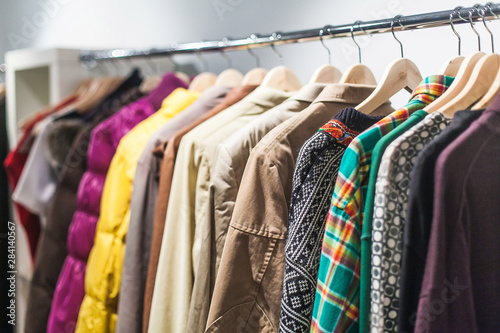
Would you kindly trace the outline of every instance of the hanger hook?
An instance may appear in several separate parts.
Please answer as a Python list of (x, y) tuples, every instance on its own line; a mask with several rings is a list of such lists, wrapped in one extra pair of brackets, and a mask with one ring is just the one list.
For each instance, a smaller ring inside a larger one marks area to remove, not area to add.
[(223, 49), (220, 49), (220, 55), (226, 60), (228, 68), (232, 68), (232, 60), (226, 53)]
[(272, 40), (276, 39), (280, 39), (281, 37), (281, 35), (277, 33), (273, 33), (270, 38), (271, 40), (270, 45), (273, 51), (278, 55), (279, 59), (281, 65), (283, 65), (284, 61), (282, 54), (275, 48), (274, 41)]
[(400, 21), (401, 15), (396, 15), (391, 23), (391, 31), (394, 38), (400, 45), (401, 55), (402, 58), (404, 58), (403, 45), (401, 41), (397, 38), (394, 32), (394, 23), (397, 19), (399, 25), (403, 28), (403, 31), (405, 28), (401, 23)]
[(450, 23), (453, 33), (457, 36), (458, 40), (458, 55), (461, 56), (461, 37), (456, 30), (454, 26), (453, 20), (454, 14), (458, 11), (464, 7), (458, 6), (450, 13)]
[(116, 75), (119, 76), (120, 76), (120, 67), (118, 58), (114, 58), (113, 60), (114, 64), (114, 67), (116, 71)]
[(254, 57), (256, 61), (256, 67), (259, 68), (260, 68), (260, 58), (249, 46), (248, 44), (246, 48), (248, 52), (252, 57)]
[[(148, 52), (146, 58), (146, 63), (151, 71), (152, 73), (152, 75), (156, 75), (159, 71), (157, 65), (152, 60), (150, 54), (150, 52)], [(156, 70), (155, 68), (156, 66)]]
[(490, 12), (491, 14), (497, 18), (499, 18), (499, 16), (493, 12), (491, 7), (493, 4), (492, 2), (488, 2), (486, 5), (486, 7)]
[(198, 49), (198, 51), (196, 53), (198, 58), (203, 64), (204, 72), (209, 72), (209, 65), (207, 60), (202, 56), (201, 47), (201, 45)]
[(321, 43), (326, 50), (327, 50), (328, 54), (328, 64), (331, 65), (331, 51), (325, 44), (323, 40), (323, 35), (325, 30), (328, 31), (328, 26), (325, 26), (324, 28), (319, 31), (319, 38)]
[(353, 34), (354, 30), (354, 25), (356, 25), (357, 24), (359, 29), (362, 30), (360, 26), (361, 21), (357, 20), (359, 21), (354, 22), (354, 23), (350, 28), (351, 37), (356, 46), (357, 46), (358, 50), (359, 63), (363, 62), (362, 61), (361, 54), (361, 48), (359, 44), (356, 41)]
[(486, 19), (485, 21), (486, 15), (486, 6), (482, 6), (478, 4), (473, 7), (475, 7), (477, 6), (477, 11), (483, 22), (483, 25), (490, 35), (491, 41), (491, 48), (493, 54), (494, 52), (494, 39), (492, 31), (489, 28), (486, 23)]
[(476, 35), (478, 39), (478, 51), (481, 51), (481, 48), (480, 35), (475, 28), (472, 19), (473, 12), (478, 9), (473, 7), (472, 9), (468, 11), (469, 14), (468, 19), (471, 27), (473, 31)]

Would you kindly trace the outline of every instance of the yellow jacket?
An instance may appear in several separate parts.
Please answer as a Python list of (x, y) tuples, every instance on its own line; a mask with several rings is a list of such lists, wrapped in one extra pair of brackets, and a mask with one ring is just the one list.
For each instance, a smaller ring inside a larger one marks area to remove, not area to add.
[(132, 186), (138, 160), (151, 136), (163, 125), (197, 99), (200, 94), (179, 88), (174, 91), (163, 101), (162, 106), (156, 113), (143, 121), (122, 138), (114, 155), (107, 174), (102, 194), (100, 215), (97, 225), (94, 245), (89, 256), (85, 278), (85, 296), (81, 306), (76, 328), (76, 332), (80, 333), (85, 332), (114, 332), (116, 326), (118, 297), (122, 267), (125, 251), (125, 242), (130, 216), (130, 202), (132, 191)]

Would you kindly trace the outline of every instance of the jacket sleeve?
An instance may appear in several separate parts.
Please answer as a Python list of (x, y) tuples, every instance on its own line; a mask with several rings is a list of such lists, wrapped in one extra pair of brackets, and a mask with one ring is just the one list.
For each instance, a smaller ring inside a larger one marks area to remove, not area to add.
[(231, 158), (223, 144), (220, 144), (217, 149), (215, 163), (211, 175), (208, 193), (208, 202), (204, 219), (201, 225), (200, 236), (200, 243), (198, 263), (193, 289), (189, 313), (188, 326), (188, 332), (196, 333), (204, 331), (207, 322), (210, 303), (221, 254), (232, 214), (238, 188), (232, 166)]
[(287, 224), (282, 221), (287, 218), (288, 203), (283, 186), (283, 180), (274, 162), (270, 160), (266, 154), (258, 151), (257, 146), (251, 154), (246, 167), (236, 201), (223, 252), (215, 286), (207, 324), (206, 332), (235, 332), (256, 330), (274, 332), (278, 329), (283, 273), (284, 247)]

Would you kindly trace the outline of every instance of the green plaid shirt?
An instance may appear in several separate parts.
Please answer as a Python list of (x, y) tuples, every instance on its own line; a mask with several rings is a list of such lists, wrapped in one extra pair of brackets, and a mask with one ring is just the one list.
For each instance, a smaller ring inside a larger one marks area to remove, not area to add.
[(447, 89), (449, 82), (444, 75), (427, 76), (413, 92), (409, 104), (381, 120), (352, 141), (342, 159), (337, 178), (331, 206), (327, 219), (319, 270), (311, 328), (311, 332), (359, 332), (360, 271), (361, 236), (363, 216), (363, 206), (366, 195), (370, 170), (372, 152), (377, 142), (385, 135), (407, 119), (411, 113), (421, 109), (441, 95)]

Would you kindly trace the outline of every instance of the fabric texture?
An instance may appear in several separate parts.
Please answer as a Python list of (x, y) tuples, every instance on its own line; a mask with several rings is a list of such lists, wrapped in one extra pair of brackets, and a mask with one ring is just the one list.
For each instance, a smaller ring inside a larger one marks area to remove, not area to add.
[(175, 166), (171, 190), (169, 205), (176, 209), (169, 209), (167, 213), (153, 297), (149, 327), (149, 332), (182, 332), (186, 330), (193, 283), (193, 279), (196, 278), (200, 246), (200, 224), (206, 212), (208, 195), (208, 185), (217, 145), (233, 133), (240, 130), (242, 126), (268, 110), (284, 101), (290, 94), (273, 88), (260, 86), (242, 100), (201, 124), (184, 136), (180, 145)]
[[(19, 181), (27, 160), (35, 138), (33, 131), (35, 126), (49, 115), (62, 110), (75, 101), (79, 96), (73, 95), (62, 101), (57, 105), (47, 110), (39, 112), (29, 121), (25, 124), (22, 137), (17, 143), (15, 148), (9, 152), (4, 162), (4, 166), (7, 174), (11, 190), (14, 191)], [(14, 201), (14, 208), (16, 213), (16, 217), (23, 227), (26, 232), (29, 244), (31, 260), (34, 262), (40, 233), (40, 221), (38, 215), (31, 212), (23, 206)]]
[(436, 137), (428, 144), (423, 149), (418, 155), (411, 174), (405, 227), (404, 231), (402, 261), (400, 272), (400, 294), (398, 324), (398, 332), (413, 332), (415, 323), (421, 286), (424, 273), (427, 250), (430, 234), (433, 212), (434, 187), (428, 184), (435, 184), (434, 175), (436, 161), (442, 151), (469, 127), (475, 120), (481, 116), (482, 111), (473, 111), (468, 110), (457, 112), (453, 118), (451, 123), (440, 135)]
[[(226, 240), (216, 281), (206, 332), (234, 332), (245, 331), (252, 332), (261, 331), (274, 332), (278, 331), (283, 278), (285, 237), (287, 228), (288, 210), (292, 188), (292, 177), (300, 147), (324, 124), (344, 108), (354, 106), (366, 98), (373, 90), (374, 86), (348, 84), (332, 84), (326, 86), (313, 103), (306, 109), (271, 130), (253, 149), (247, 162), (236, 201)], [(383, 105), (379, 112), (386, 113), (391, 111), (390, 105)]]
[[(51, 165), (47, 151), (47, 141), (50, 133), (58, 121), (63, 121), (64, 114), (54, 114), (47, 117), (38, 125), (40, 129), (36, 137), (17, 186), (12, 195), (12, 199), (40, 217), (41, 227), (44, 228), (46, 223), (47, 213), (50, 206), (57, 183), (58, 177), (58, 170)], [(82, 116), (73, 111), (68, 118), (72, 118), (74, 122), (77, 122), (83, 125), (83, 120)]]
[(362, 222), (371, 162), (372, 152), (378, 141), (384, 136), (406, 120), (412, 112), (421, 109), (427, 104), (442, 94), (446, 87), (446, 81), (444, 76), (430, 76), (422, 81), (412, 94), (410, 101), (407, 105), (383, 119), (353, 140), (347, 149), (342, 159), (337, 178), (331, 205), (327, 218), (320, 262), (314, 308), (311, 326), (311, 332), (331, 332), (335, 331), (352, 332), (359, 330), (360, 285), (360, 261)]
[(415, 332), (500, 332), (500, 292), (500, 244), (498, 240), (500, 236), (500, 204), (500, 178), (498, 172), (500, 165), (500, 99), (498, 95), (491, 106), (462, 134), (443, 150), (436, 163), (435, 172), (435, 181), (434, 212), (424, 275), (417, 312)]
[(163, 101), (160, 109), (135, 127), (121, 139), (108, 171), (103, 189), (100, 214), (96, 228), (95, 241), (89, 256), (85, 280), (85, 296), (82, 302), (75, 332), (103, 332), (116, 330), (117, 310), (126, 239), (130, 217), (130, 203), (133, 181), (138, 161), (150, 137), (164, 124), (168, 122), (198, 98), (199, 94), (182, 88), (177, 88)]
[(411, 171), (414, 165), (418, 154), (424, 147), (428, 143), (445, 129), (451, 120), (439, 112), (433, 112), (419, 123), (404, 133), (387, 147), (381, 161), (377, 179), (373, 215), (371, 274), (371, 327), (370, 332), (397, 332), (397, 321), (400, 299), (399, 280), (401, 263), (403, 234), (405, 225)]
[(204, 115), (184, 128), (167, 141), (155, 149), (155, 153), (158, 157), (163, 158), (160, 168), (160, 176), (157, 202), (155, 210), (154, 225), (153, 234), (151, 244), (151, 250), (147, 276), (144, 299), (143, 332), (146, 333), (148, 329), (151, 305), (162, 242), (166, 216), (168, 205), (176, 156), (182, 137), (194, 128), (230, 106), (238, 102), (254, 90), (257, 86), (243, 86), (232, 89), (228, 92), (224, 100)]
[(326, 84), (311, 84), (305, 86), (282, 103), (271, 109), (244, 126), (221, 143), (217, 148), (216, 157), (210, 179), (208, 198), (207, 212), (201, 226), (202, 230), (200, 257), (198, 261), (198, 272), (194, 283), (188, 322), (188, 332), (200, 332), (204, 330), (207, 322), (210, 302), (224, 244), (240, 183), (248, 157), (254, 146), (273, 128), (309, 106), (324, 88)]
[(143, 97), (138, 88), (134, 88), (113, 100), (109, 100), (92, 122), (84, 127), (78, 134), (64, 163), (51, 205), (47, 215), (47, 223), (39, 244), (39, 251), (36, 258), (28, 299), (28, 306), (25, 326), (27, 331), (34, 332), (46, 332), (55, 287), (65, 259), (68, 253), (67, 244), (68, 231), (71, 220), (76, 209), (78, 185), (86, 169), (87, 163), (87, 150), (92, 130), (95, 126), (125, 105)]
[[(372, 161), (370, 167), (370, 174), (366, 193), (362, 224), (361, 247), (360, 290), (360, 331), (369, 333), (370, 323), (370, 300), (371, 276), (372, 272), (371, 267), (371, 261), (372, 255), (371, 251), (372, 243), (372, 223), (376, 181), (383, 154), (386, 148), (395, 140), (427, 116), (427, 112), (421, 110), (417, 110), (411, 114), (407, 120), (382, 138), (376, 145), (372, 154)], [(452, 83), (454, 77), (442, 76), (442, 80), (444, 89), (440, 90), (431, 91), (428, 97), (421, 96), (419, 100), (421, 102), (420, 107), (423, 107), (429, 104), (441, 95)], [(392, 321), (390, 324), (391, 329), (395, 329), (396, 325)], [(417, 107), (418, 102), (412, 104)]]
[(230, 88), (213, 86), (206, 89), (197, 100), (170, 121), (164, 125), (151, 137), (138, 161), (133, 184), (133, 190), (130, 205), (130, 220), (127, 235), (127, 242), (121, 280), (117, 329), (118, 332), (140, 332), (142, 328), (144, 291), (146, 280), (154, 218), (154, 210), (158, 193), (158, 185), (160, 160), (153, 153), (153, 149), (159, 144), (169, 139), (177, 132), (194, 121), (221, 102)]
[(280, 332), (308, 332), (310, 327), (318, 269), (325, 223), (336, 177), (342, 156), (345, 150), (354, 137), (381, 119), (381, 116), (369, 116), (351, 108), (346, 108), (324, 125), (309, 139), (304, 143), (299, 153), (293, 177), (291, 200), (288, 221), (288, 228), (285, 247), (285, 261), (283, 285), (283, 294), (281, 302), (280, 325)]
[[(47, 142), (60, 121), (64, 121), (73, 120), (73, 122), (87, 123), (91, 121), (100, 110), (102, 103), (113, 99), (125, 92), (130, 88), (139, 85), (142, 80), (138, 70), (134, 70), (130, 76), (115, 88), (111, 94), (103, 98), (101, 102), (95, 107), (82, 113), (77, 110), (72, 110), (59, 115), (51, 115), (46, 118), (46, 124), (38, 134), (28, 158), (25, 169), (13, 194), (13, 200), (18, 202), (26, 207), (32, 212), (38, 214), (41, 218), (42, 226), (44, 226), (49, 208), (59, 179), (60, 169), (52, 165)], [(65, 145), (67, 149), (63, 149), (63, 155), (67, 155), (71, 143)]]
[(100, 212), (100, 202), (106, 174), (114, 154), (122, 137), (139, 123), (154, 113), (160, 106), (158, 96), (167, 96), (177, 87), (187, 86), (173, 74), (166, 74), (159, 86), (148, 95), (131, 104), (126, 106), (94, 128), (92, 132), (87, 153), (87, 169), (81, 179), (77, 194), (77, 209), (72, 218), (69, 229), (67, 239), (68, 253), (59, 276), (54, 294), (48, 328), (54, 330), (58, 327), (75, 327), (81, 303), (85, 293), (85, 276), (88, 257), (94, 243), (96, 225)]

